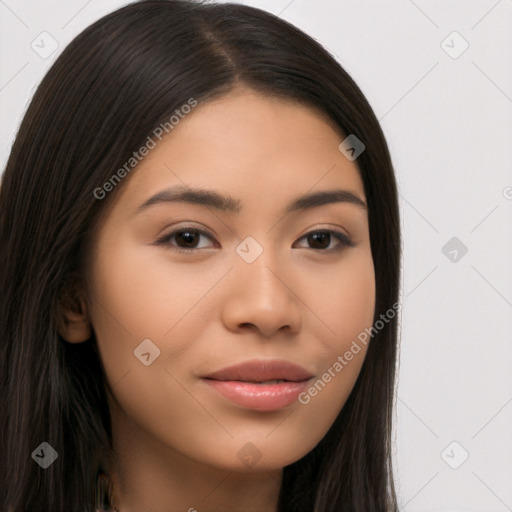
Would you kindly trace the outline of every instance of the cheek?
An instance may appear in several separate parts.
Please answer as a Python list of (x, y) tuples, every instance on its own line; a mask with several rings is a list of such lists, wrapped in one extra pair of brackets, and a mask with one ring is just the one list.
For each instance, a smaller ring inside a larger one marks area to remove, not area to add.
[(166, 257), (164, 249), (137, 247), (118, 241), (117, 245), (103, 249), (97, 256), (93, 277), (92, 300), (93, 307), (92, 320), (100, 352), (107, 374), (111, 381), (117, 381), (129, 370), (140, 369), (141, 364), (133, 352), (145, 339), (152, 340), (160, 352), (159, 367), (165, 357), (172, 359), (177, 366), (185, 354), (194, 344), (194, 340), (200, 339), (203, 324), (197, 321), (197, 315), (203, 312), (207, 291), (213, 288), (223, 274), (224, 270), (213, 271), (205, 266), (197, 265), (185, 267), (182, 263), (172, 262)]
[[(98, 253), (93, 275), (92, 300), (93, 307), (92, 321), (103, 363), (110, 381), (115, 382), (128, 371), (140, 365), (133, 351), (146, 339), (155, 340), (161, 338), (161, 333), (170, 328), (175, 321), (173, 316), (181, 308), (172, 300), (178, 301), (175, 294), (167, 293), (168, 285), (164, 280), (156, 281), (154, 265), (149, 265), (131, 247), (120, 244), (114, 247), (108, 247)], [(162, 315), (160, 310), (166, 306), (167, 315)]]
[(309, 388), (299, 398), (299, 402), (309, 410), (306, 420), (318, 435), (323, 435), (341, 410), (356, 382), (367, 352), (369, 338), (364, 334), (366, 329), (370, 329), (373, 323), (375, 303), (375, 279), (373, 263), (370, 251), (354, 252), (349, 260), (330, 276), (329, 280), (321, 280), (329, 285), (311, 297), (316, 297), (315, 306), (319, 317), (327, 327), (329, 335), (321, 337), (322, 343), (318, 345), (321, 352), (322, 367)]
[[(315, 276), (316, 289), (315, 293), (309, 293), (310, 299), (315, 305), (318, 316), (326, 326), (330, 336), (325, 337), (325, 344), (329, 351), (341, 349), (367, 327), (370, 327), (373, 321), (375, 304), (375, 277), (372, 257), (369, 250), (352, 251), (336, 268), (326, 269), (323, 274)], [(315, 290), (313, 283), (310, 290)], [(318, 284), (322, 283), (321, 289)]]

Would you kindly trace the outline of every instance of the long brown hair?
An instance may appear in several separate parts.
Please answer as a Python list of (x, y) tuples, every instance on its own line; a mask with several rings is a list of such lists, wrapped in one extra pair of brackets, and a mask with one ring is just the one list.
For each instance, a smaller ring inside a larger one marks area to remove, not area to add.
[[(112, 453), (110, 420), (105, 393), (105, 378), (94, 335), (82, 344), (65, 343), (58, 335), (59, 304), (82, 280), (88, 238), (108, 204), (112, 204), (123, 182), (102, 201), (93, 194), (146, 141), (149, 134), (192, 97), (201, 102), (226, 94), (239, 83), (269, 95), (290, 99), (308, 105), (327, 115), (345, 135), (355, 134), (367, 147), (356, 161), (364, 186), (368, 207), (370, 239), (376, 279), (375, 321), (398, 300), (401, 246), (396, 182), (386, 141), (371, 107), (354, 81), (322, 46), (294, 26), (262, 10), (238, 4), (209, 4), (191, 0), (143, 0), (126, 6), (100, 19), (77, 36), (55, 61), (37, 89), (17, 134), (2, 180), (0, 192), (0, 375), (1, 419), (0, 510), (14, 512), (92, 511), (100, 453)], [(391, 460), (391, 433), (397, 345), (397, 315), (374, 336), (352, 393), (328, 433), (308, 455), (284, 468), (278, 512), (397, 512)], [(35, 463), (31, 454), (44, 441), (58, 453), (58, 459), (45, 470)]]

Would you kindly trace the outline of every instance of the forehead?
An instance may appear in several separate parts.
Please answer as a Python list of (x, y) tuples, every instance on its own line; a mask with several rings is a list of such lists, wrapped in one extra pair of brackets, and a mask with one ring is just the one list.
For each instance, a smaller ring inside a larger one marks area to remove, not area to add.
[(220, 98), (199, 104), (188, 114), (147, 154), (133, 172), (120, 200), (132, 200), (153, 194), (160, 189), (172, 186), (214, 188), (230, 192), (233, 197), (247, 200), (264, 197), (274, 202), (291, 195), (300, 195), (313, 188), (342, 187), (358, 193), (364, 199), (364, 192), (357, 165), (343, 156), (338, 147), (344, 136), (331, 119), (312, 108), (290, 100), (266, 96), (251, 90), (239, 89)]
[(212, 140), (218, 148), (222, 142), (231, 152), (241, 148), (250, 149), (252, 137), (257, 137), (259, 141), (267, 143), (267, 148), (292, 145), (295, 140), (299, 145), (306, 139), (313, 143), (318, 139), (328, 136), (339, 138), (344, 136), (336, 123), (325, 114), (308, 105), (289, 99), (266, 95), (251, 89), (238, 87), (224, 96), (200, 104), (188, 115), (180, 121), (179, 130), (173, 130), (174, 138), (178, 137), (181, 141), (192, 138), (207, 145)]

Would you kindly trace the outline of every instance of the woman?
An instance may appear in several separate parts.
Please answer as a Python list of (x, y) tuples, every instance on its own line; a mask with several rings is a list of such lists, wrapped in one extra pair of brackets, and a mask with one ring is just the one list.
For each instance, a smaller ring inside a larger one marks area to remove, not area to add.
[(234, 4), (215, 5), (183, 0), (144, 0), (114, 11), (87, 28), (68, 45), (45, 76), (25, 115), (3, 175), (0, 197), (2, 273), (1, 323), (2, 429), (1, 509), (14, 512), (107, 510), (130, 511), (397, 511), (391, 463), (391, 417), (394, 393), (400, 260), (399, 216), (395, 178), (385, 139), (372, 110), (357, 85), (318, 43), (291, 25), (261, 10)]

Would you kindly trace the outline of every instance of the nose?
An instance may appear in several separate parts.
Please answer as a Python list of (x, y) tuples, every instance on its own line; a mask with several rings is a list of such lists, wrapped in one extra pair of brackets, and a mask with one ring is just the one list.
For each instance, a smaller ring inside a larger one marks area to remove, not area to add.
[(300, 305), (301, 301), (294, 287), (291, 272), (283, 272), (271, 256), (269, 251), (264, 251), (255, 261), (249, 264), (241, 259), (235, 262), (235, 267), (230, 274), (230, 283), (227, 292), (228, 298), (225, 302), (222, 312), (223, 321), (227, 329), (235, 333), (245, 329), (257, 331), (259, 336), (269, 339), (276, 335), (280, 331), (284, 331), (293, 336), (300, 331), (302, 318)]

